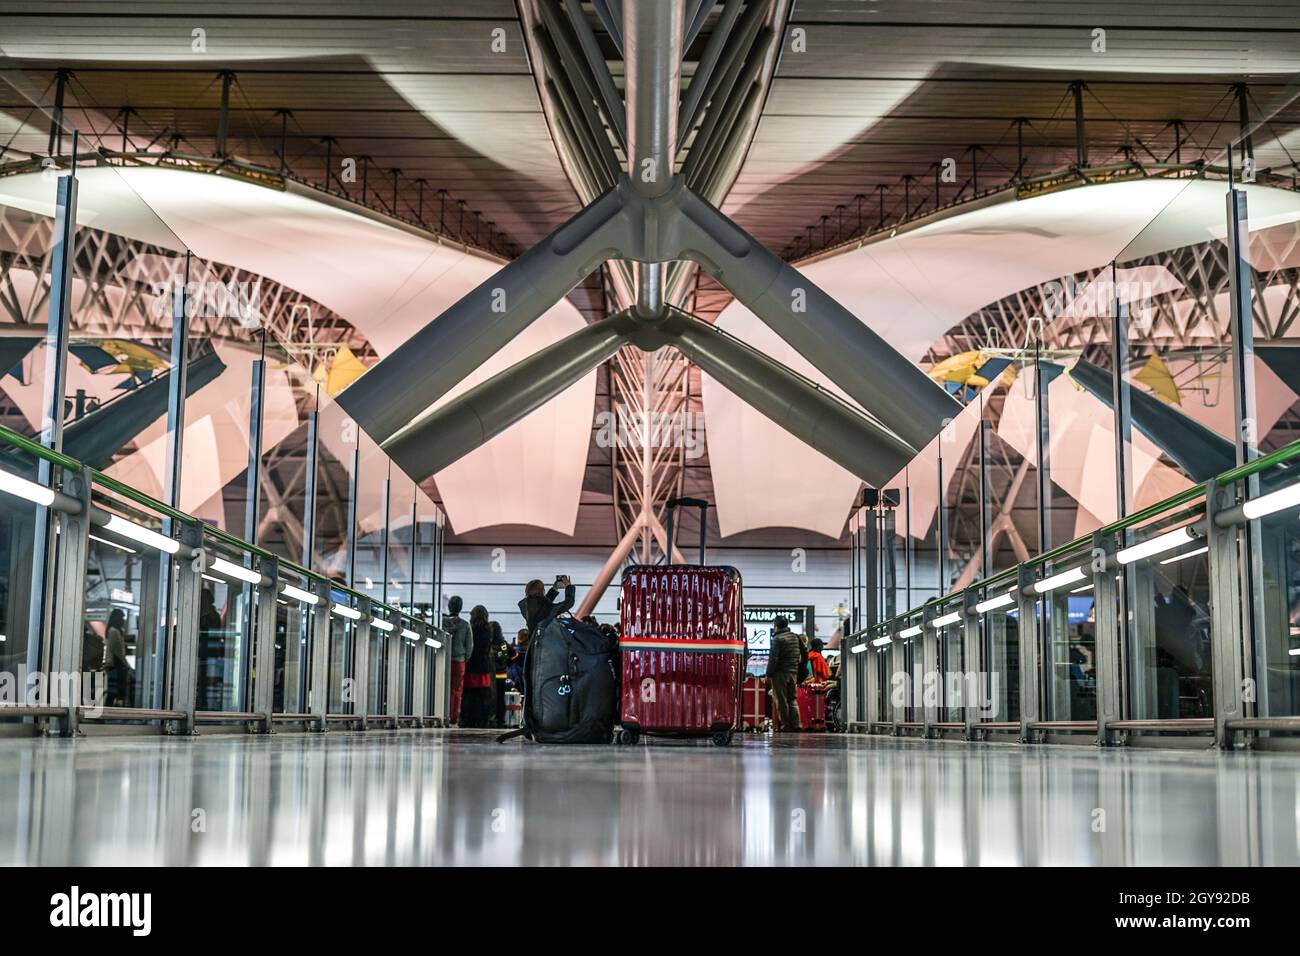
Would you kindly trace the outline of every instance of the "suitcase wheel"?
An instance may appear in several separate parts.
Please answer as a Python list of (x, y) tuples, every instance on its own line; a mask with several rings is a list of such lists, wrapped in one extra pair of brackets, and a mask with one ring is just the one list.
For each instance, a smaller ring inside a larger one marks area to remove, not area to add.
[(716, 732), (711, 735), (711, 740), (714, 745), (719, 746), (725, 746), (729, 745), (732, 739), (732, 730), (728, 730)]
[(623, 728), (618, 731), (617, 740), (618, 744), (629, 746), (638, 744), (640, 735), (637, 730), (628, 728)]

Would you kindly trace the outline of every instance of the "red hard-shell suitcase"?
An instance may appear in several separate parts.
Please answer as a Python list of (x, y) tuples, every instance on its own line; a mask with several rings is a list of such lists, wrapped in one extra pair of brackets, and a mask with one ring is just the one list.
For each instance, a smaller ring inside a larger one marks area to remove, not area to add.
[(827, 685), (822, 683), (805, 683), (798, 686), (797, 691), (797, 700), (802, 728), (805, 731), (825, 732), (825, 704)]
[(749, 676), (744, 679), (742, 687), (743, 703), (743, 729), (747, 731), (760, 731), (764, 729), (767, 716), (768, 695), (765, 678)]
[[(726, 745), (741, 726), (741, 690), (745, 672), (742, 581), (736, 568), (701, 565), (638, 565), (627, 569), (623, 574), (620, 607), (621, 632), (622, 688), (620, 743), (635, 743), (641, 733), (671, 736), (710, 736), (715, 744)], [(706, 504), (693, 498), (670, 502), (668, 532), (671, 543), (671, 508), (681, 503), (701, 507), (702, 538)]]

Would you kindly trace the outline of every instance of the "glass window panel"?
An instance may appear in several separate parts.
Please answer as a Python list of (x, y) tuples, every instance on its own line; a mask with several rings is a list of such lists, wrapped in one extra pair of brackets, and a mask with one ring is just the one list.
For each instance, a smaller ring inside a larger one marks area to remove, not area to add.
[(356, 510), (356, 550), (354, 587), (376, 600), (384, 600), (387, 553), (386, 539), (387, 523), (390, 519), (387, 494), (390, 464), (382, 450), (365, 432), (359, 432), (359, 464), (357, 477)]
[(316, 487), (316, 502), (312, 569), (332, 580), (347, 583), (349, 574), (349, 517), (360, 430), (337, 402), (323, 398), (319, 414)]
[(280, 344), (268, 343), (266, 358), (266, 374), (259, 507), (259, 526), (256, 544), (295, 563), (303, 562), (303, 542), (309, 456), (310, 413), (316, 408), (318, 385), (311, 380), (309, 370), (299, 363)]

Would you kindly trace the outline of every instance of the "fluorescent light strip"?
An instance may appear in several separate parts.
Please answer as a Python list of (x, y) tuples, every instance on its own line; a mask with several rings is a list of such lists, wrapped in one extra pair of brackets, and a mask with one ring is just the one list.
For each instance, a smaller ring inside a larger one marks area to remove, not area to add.
[(38, 483), (29, 480), (4, 470), (0, 470), (0, 491), (4, 492), (47, 507), (53, 503), (56, 496), (54, 490)]
[(1033, 587), (1036, 593), (1043, 594), (1064, 586), (1084, 581), (1087, 576), (1081, 567), (1068, 570), (1048, 577), (1034, 583)]
[(409, 640), (415, 641), (419, 641), (419, 635), (407, 628), (403, 628), (401, 631), (401, 636)]
[(169, 554), (176, 554), (180, 549), (180, 543), (173, 539), (160, 533), (136, 524), (114, 513), (104, 526), (106, 530)]
[(432, 638), (425, 638), (425, 644), (430, 647), (436, 649), (441, 648), (442, 644), (438, 641)]
[(1285, 487), (1245, 502), (1242, 506), (1242, 512), (1247, 519), (1254, 519), (1262, 517), (1300, 505), (1300, 482)]
[[(1288, 650), (1288, 656), (1300, 656), (1300, 648), (1292, 648)], [(3, 640), (3, 637), (0, 637), (0, 640)]]
[[(886, 646), (892, 643), (892, 639), (888, 636), (884, 636), (871, 641), (872, 646), (881, 647)], [(865, 649), (865, 645), (858, 645), (858, 647)]]
[(1011, 606), (1015, 605), (1016, 601), (1014, 595), (1010, 593), (1007, 593), (979, 602), (974, 606), (977, 613), (982, 614), (1005, 607)]
[(1174, 563), (1203, 554), (1207, 553), (1209, 549), (1207, 545), (1199, 548), (1170, 557), (1161, 561), (1160, 565), (1166, 565)]
[(949, 625), (961, 622), (961, 612), (952, 612), (936, 618), (930, 622), (932, 627), (937, 630)]
[(227, 581), (220, 578), (215, 577), (204, 572), (200, 576), (205, 580), (217, 584), (228, 586), (230, 582)]
[(261, 573), (216, 556), (209, 565), (209, 570), (256, 585), (261, 584), (262, 578)]
[(332, 613), (344, 618), (355, 621), (360, 619), (362, 616), (361, 612), (346, 605), (336, 603), (332, 603), (330, 609)]
[(90, 539), (125, 552), (133, 554), (138, 553), (136, 549), (131, 548), (101, 537), (92, 533), (87, 535)]
[(1120, 550), (1116, 554), (1116, 558), (1123, 566), (1179, 547), (1196, 540), (1189, 525), (1156, 536), (1150, 539)]
[(863, 642), (852, 646), (849, 651), (854, 654), (862, 653), (866, 650), (867, 644)]
[(285, 584), (281, 589), (281, 594), (285, 596), (313, 606), (319, 603), (319, 597), (315, 594), (289, 584)]
[(1070, 590), (1069, 594), (1077, 594), (1086, 592), (1093, 589), (1093, 583), (1088, 583), (1086, 585)]
[(917, 636), (922, 633), (922, 628), (920, 625), (916, 625), (899, 632), (897, 637), (906, 638)]
[(370, 624), (373, 627), (386, 632), (392, 632), (394, 629), (394, 625), (390, 622), (382, 618), (372, 617)]

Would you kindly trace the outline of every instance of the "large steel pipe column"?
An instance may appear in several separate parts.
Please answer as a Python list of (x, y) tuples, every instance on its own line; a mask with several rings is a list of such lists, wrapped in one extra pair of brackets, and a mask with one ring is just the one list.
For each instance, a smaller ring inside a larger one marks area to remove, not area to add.
[[(624, 13), (624, 51), (627, 82), (626, 102), (628, 133), (627, 172), (633, 192), (649, 201), (663, 196), (671, 189), (677, 146), (677, 129), (684, 20), (684, 0), (627, 0)], [(658, 250), (648, 249), (650, 261), (637, 262), (637, 314), (644, 318), (659, 318), (664, 312), (664, 265), (655, 259)]]
[(529, 250), (478, 286), (369, 370), (339, 396), (340, 403), (370, 436), (382, 444), (405, 427), (556, 303), (606, 259), (628, 244), (628, 231), (621, 196), (611, 189)]
[(917, 450), (925, 447), (962, 408), (951, 396), (844, 307), (701, 198), (683, 188), (680, 201), (682, 217), (672, 225), (678, 229), (683, 255), (694, 259), (791, 346), (893, 432)]
[(617, 352), (637, 323), (625, 312), (588, 326), (526, 358), (482, 382), (421, 419), (383, 445), (385, 451), (411, 476), (429, 477), (463, 457), (570, 387)]
[(672, 344), (719, 383), (770, 420), (871, 485), (879, 487), (901, 471), (916, 454), (916, 450), (831, 393), (823, 391), (756, 350), (706, 324), (673, 315), (665, 329)]

